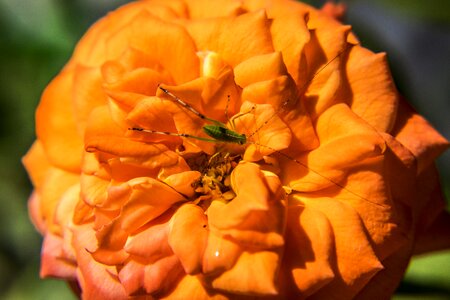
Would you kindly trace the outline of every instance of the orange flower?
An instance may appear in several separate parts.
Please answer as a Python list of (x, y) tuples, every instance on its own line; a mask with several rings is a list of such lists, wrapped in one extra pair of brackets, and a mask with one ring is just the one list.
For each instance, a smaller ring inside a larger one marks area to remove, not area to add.
[[(40, 276), (61, 278), (79, 285), (83, 299), (124, 299), (148, 296), (167, 299), (248, 298), (267, 296), (295, 299), (314, 297), (320, 299), (385, 298), (394, 291), (414, 250), (421, 252), (449, 246), (448, 236), (440, 236), (438, 223), (447, 219), (433, 162), (449, 143), (400, 99), (391, 78), (384, 54), (375, 54), (360, 46), (349, 28), (323, 13), (301, 3), (285, 0), (259, 1), (150, 0), (130, 3), (97, 22), (81, 40), (67, 65), (45, 90), (37, 111), (37, 140), (23, 160), (36, 188), (29, 201), (31, 217), (44, 238)], [(203, 127), (210, 124), (214, 134), (206, 134)], [(230, 134), (237, 134), (232, 142), (223, 142)], [(433, 241), (423, 238), (435, 234)]]

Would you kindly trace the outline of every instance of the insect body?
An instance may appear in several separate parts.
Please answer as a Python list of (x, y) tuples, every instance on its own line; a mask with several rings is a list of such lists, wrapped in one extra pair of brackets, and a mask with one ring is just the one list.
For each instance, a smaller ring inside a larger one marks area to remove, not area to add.
[(235, 143), (241, 145), (243, 145), (247, 143), (247, 138), (245, 134), (241, 134), (227, 128), (223, 126), (213, 125), (204, 125), (202, 129), (207, 135), (211, 137), (217, 141), (231, 143)]
[[(227, 128), (225, 124), (221, 122), (208, 117), (201, 113), (168, 90), (160, 86), (159, 87), (162, 91), (168, 95), (175, 101), (183, 107), (196, 115), (200, 118), (211, 123), (203, 126), (202, 129), (210, 138), (201, 137), (183, 133), (174, 133), (151, 130), (139, 128), (129, 128), (132, 130), (165, 135), (177, 136), (196, 139), (203, 141), (216, 143), (220, 142), (236, 144), (243, 145), (247, 143), (247, 138), (245, 134), (240, 134), (234, 130), (234, 121), (230, 122), (232, 127), (232, 129)], [(239, 114), (237, 117), (247, 114), (247, 113)]]

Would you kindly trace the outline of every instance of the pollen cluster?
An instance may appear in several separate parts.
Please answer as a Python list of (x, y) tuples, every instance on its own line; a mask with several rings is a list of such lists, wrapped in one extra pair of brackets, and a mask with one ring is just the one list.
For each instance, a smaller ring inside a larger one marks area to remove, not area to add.
[(209, 206), (211, 202), (217, 200), (225, 202), (231, 201), (236, 195), (232, 189), (230, 175), (233, 170), (242, 158), (241, 155), (233, 155), (228, 152), (217, 152), (210, 156), (202, 156), (196, 160), (193, 164), (191, 162), (191, 167), (201, 172), (201, 177), (196, 181), (192, 183), (196, 193), (194, 202), (202, 207), (206, 210)]

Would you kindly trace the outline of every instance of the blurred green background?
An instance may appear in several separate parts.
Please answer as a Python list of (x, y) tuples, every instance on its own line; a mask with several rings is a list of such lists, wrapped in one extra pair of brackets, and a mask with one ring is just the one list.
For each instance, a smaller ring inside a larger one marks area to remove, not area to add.
[[(91, 24), (110, 10), (129, 0), (0, 0), (0, 100), (1, 106), (0, 129), (0, 235), (0, 299), (75, 299), (63, 281), (54, 280), (39, 280), (39, 269), (40, 237), (35, 231), (28, 218), (27, 211), (27, 200), (31, 187), (20, 160), (34, 140), (34, 111), (38, 103), (41, 92), (69, 58), (76, 42)], [(400, 90), (423, 115), (446, 137), (450, 136), (450, 1), (446, 0), (361, 0), (348, 2), (347, 23), (351, 24), (364, 45), (373, 50), (387, 52), (396, 82)], [(448, 251), (414, 259), (403, 282), (397, 292), (395, 299), (450, 299), (450, 252)], [(449, 151), (438, 161), (447, 198), (450, 193), (450, 155)], [(324, 1), (308, 1), (318, 8)]]

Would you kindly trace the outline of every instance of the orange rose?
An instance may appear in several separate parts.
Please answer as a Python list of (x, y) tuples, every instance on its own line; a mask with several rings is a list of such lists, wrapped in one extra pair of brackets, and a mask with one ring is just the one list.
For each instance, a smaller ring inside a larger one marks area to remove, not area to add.
[[(156, 1), (131, 2), (96, 23), (81, 40), (68, 64), (46, 89), (37, 110), (37, 140), (23, 160), (36, 188), (29, 201), (31, 217), (43, 237), (41, 276), (62, 278), (79, 286), (83, 299), (121, 299), (146, 296), (171, 299), (250, 298), (261, 296), (295, 299), (310, 297), (321, 299), (347, 299), (358, 296), (372, 299), (385, 298), (394, 291), (412, 254), (450, 245), (439, 233), (439, 224), (447, 219), (433, 162), (449, 143), (400, 99), (391, 78), (384, 54), (375, 54), (360, 46), (349, 27), (304, 4), (289, 0), (255, 1)], [(213, 132), (208, 135), (204, 128), (208, 123)], [(425, 237), (435, 234), (432, 242)]]

